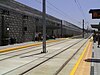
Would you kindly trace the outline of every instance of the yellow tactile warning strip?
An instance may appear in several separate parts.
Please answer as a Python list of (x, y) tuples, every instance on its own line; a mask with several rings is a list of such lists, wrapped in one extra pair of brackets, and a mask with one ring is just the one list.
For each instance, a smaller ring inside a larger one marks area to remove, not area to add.
[(90, 44), (83, 57), (83, 58), (80, 63), (75, 73), (75, 75), (90, 75), (90, 71), (91, 63), (86, 61), (87, 60), (91, 58), (92, 54), (92, 42), (90, 42)]
[[(90, 75), (88, 74), (84, 74), (86, 73), (83, 74), (83, 72), (87, 71), (86, 72), (89, 73), (90, 71), (90, 67), (89, 69), (90, 63), (91, 62), (85, 62), (84, 59), (85, 58), (91, 57), (91, 54), (92, 50), (91, 52), (92, 45), (91, 40), (90, 38), (85, 48), (84, 49), (84, 50), (78, 60), (73, 69), (71, 70), (70, 75)], [(90, 54), (89, 55), (89, 53), (90, 53)], [(86, 67), (86, 65), (87, 65), (87, 66)], [(84, 71), (84, 69), (85, 69), (85, 70)], [(89, 70), (87, 70), (87, 69), (88, 69)]]
[[(14, 47), (12, 48), (8, 48), (0, 50), (0, 53), (11, 51), (24, 48), (35, 46), (38, 46), (42, 44), (41, 42), (40, 42), (36, 44), (32, 44), (21, 46)], [(51, 40), (47, 41), (47, 43), (56, 42), (63, 40), (65, 39), (63, 37), (62, 39), (56, 40)]]
[(42, 43), (37, 43), (39, 44), (32, 44), (23, 46), (19, 46), (11, 48), (8, 48), (0, 50), (0, 53), (6, 52), (19, 49), (25, 48), (33, 46), (37, 46), (41, 44)]

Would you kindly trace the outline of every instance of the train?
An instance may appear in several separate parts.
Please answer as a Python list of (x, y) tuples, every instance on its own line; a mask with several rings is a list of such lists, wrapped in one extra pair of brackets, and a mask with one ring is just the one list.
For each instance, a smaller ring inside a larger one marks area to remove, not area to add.
[[(8, 40), (12, 39), (13, 41), (13, 43), (20, 43), (32, 41), (35, 41), (35, 34), (39, 32), (43, 33), (43, 27), (42, 20), (43, 22), (42, 16), (42, 12), (36, 9), (32, 8), (28, 6), (18, 2), (14, 0), (0, 0), (0, 46), (6, 45), (10, 44), (10, 41)], [(48, 14), (46, 14), (46, 34), (49, 36), (55, 36), (55, 38), (60, 38), (72, 36), (78, 35), (82, 34), (82, 29), (79, 27), (71, 23), (64, 20), (62, 20)]]

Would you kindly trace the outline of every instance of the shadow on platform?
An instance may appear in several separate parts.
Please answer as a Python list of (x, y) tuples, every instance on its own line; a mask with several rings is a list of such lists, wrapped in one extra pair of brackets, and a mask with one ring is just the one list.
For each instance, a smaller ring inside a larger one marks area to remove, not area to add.
[(100, 59), (85, 59), (86, 62), (91, 62), (100, 63)]
[(20, 58), (31, 57), (31, 56), (43, 54), (43, 53), (40, 52), (40, 53), (33, 54), (25, 56), (20, 57)]

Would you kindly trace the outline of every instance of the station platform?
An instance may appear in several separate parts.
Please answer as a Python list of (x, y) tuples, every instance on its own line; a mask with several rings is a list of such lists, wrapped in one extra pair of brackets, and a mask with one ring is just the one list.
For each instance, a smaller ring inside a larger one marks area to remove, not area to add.
[(97, 42), (93, 44), (92, 57), (92, 59), (89, 59), (88, 62), (91, 62), (91, 75), (100, 75), (100, 45), (98, 49), (97, 45), (98, 47), (98, 43)]
[[(47, 53), (41, 53), (42, 49), (42, 45), (41, 42), (30, 42), (21, 44), (17, 44), (4, 47), (1, 48), (1, 51), (5, 49), (9, 49), (6, 53), (6, 51), (0, 53), (0, 75), (90, 75), (91, 69), (91, 62), (87, 62), (89, 61), (86, 59), (91, 59), (92, 53), (92, 43), (91, 39), (85, 39), (79, 38), (75, 39), (63, 38), (64, 39), (48, 40), (47, 45)], [(8, 51), (10, 50), (9, 46), (17, 49), (15, 50)], [(26, 47), (22, 48), (23, 44)], [(15, 48), (17, 47), (21, 47), (19, 49)], [(33, 46), (34, 43), (34, 48)], [(77, 42), (79, 43), (76, 43)], [(30, 46), (27, 46), (28, 45)]]
[[(85, 54), (77, 68), (77, 69), (74, 73), (74, 75), (100, 75), (100, 45), (98, 48), (98, 42), (94, 43), (92, 41), (92, 45), (91, 43), (90, 48), (89, 47)], [(73, 75), (73, 74), (72, 73), (72, 75)]]
[[(36, 46), (38, 46), (42, 44), (42, 41), (31, 41), (29, 42), (21, 43), (11, 44), (13, 45), (0, 46), (0, 53), (7, 52), (19, 49), (31, 47)], [(52, 39), (54, 40), (48, 40), (46, 41), (47, 43), (60, 41), (65, 39), (65, 38), (57, 38), (56, 40)], [(67, 39), (69, 38), (66, 38), (66, 40)]]

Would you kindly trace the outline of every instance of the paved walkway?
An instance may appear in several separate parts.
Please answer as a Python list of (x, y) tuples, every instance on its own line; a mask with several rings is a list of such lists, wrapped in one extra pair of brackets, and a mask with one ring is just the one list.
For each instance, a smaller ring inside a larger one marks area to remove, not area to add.
[[(52, 46), (47, 47), (48, 52), (45, 54), (38, 54), (42, 51), (41, 50), (40, 46), (39, 46), (35, 48), (22, 50), (17, 52), (13, 52), (6, 55), (1, 55), (0, 57), (2, 58), (0, 59), (4, 58), (4, 60), (1, 60), (0, 63), (0, 75), (18, 75), (23, 73), (27, 71), (27, 70), (31, 70), (28, 72), (24, 74), (27, 75), (56, 75), (56, 73), (63, 65), (73, 54), (74, 53), (79, 49), (86, 40), (87, 39), (85, 39), (74, 46), (73, 46), (65, 51), (63, 53), (62, 50), (64, 50), (72, 45), (77, 42), (81, 40), (82, 39), (71, 39), (70, 42), (67, 38), (66, 40), (61, 40), (64, 42), (60, 42), (59, 40), (59, 44), (55, 44), (55, 46), (53, 42), (52, 41)], [(69, 70), (73, 68), (73, 66), (75, 63), (76, 60), (77, 62), (78, 57), (77, 59), (72, 58), (75, 60), (71, 61), (69, 62), (73, 62), (71, 64), (71, 66), (65, 65), (68, 67), (66, 68), (59, 73), (59, 75), (69, 75)], [(82, 49), (81, 48), (77, 54), (79, 57), (83, 51), (84, 46)], [(60, 52), (61, 52), (58, 56), (57, 54)], [(57, 56), (53, 57), (55, 54)], [(32, 70), (29, 69), (33, 68), (32, 69)], [(52, 56), (52, 59), (49, 58), (51, 58)], [(64, 74), (61, 73), (63, 72)], [(26, 52), (28, 53), (25, 53)], [(49, 61), (46, 61), (47, 60)], [(39, 65), (40, 64), (42, 65)], [(37, 66), (38, 65), (40, 66)], [(38, 67), (35, 67), (36, 66)]]
[(92, 62), (87, 62), (88, 59), (91, 59), (92, 51), (92, 42), (90, 42), (88, 48), (87, 48), (85, 53), (77, 69), (75, 73), (75, 75), (90, 75), (91, 63)]
[[(75, 75), (100, 75), (100, 45), (98, 49), (97, 45), (98, 47), (98, 43), (97, 42), (92, 45), (92, 42), (91, 42), (89, 47), (88, 48), (88, 49), (85, 53), (85, 54), (77, 68), (77, 69), (74, 74)], [(92, 58), (91, 56), (92, 53)], [(91, 53), (91, 51), (92, 51), (92, 52)]]
[(93, 42), (92, 44), (92, 39), (90, 39), (87, 44), (85, 48), (84, 47), (84, 51), (80, 54), (79, 58), (73, 68), (70, 73), (70, 75), (90, 75), (91, 66), (91, 62), (89, 62), (87, 61), (91, 59), (92, 52), (92, 48)]
[[(45, 54), (42, 54), (38, 55), (40, 51), (42, 50), (40, 49), (40, 50), (33, 53), (33, 52), (32, 52), (25, 54), (17, 56), (11, 57), (8, 59), (4, 60), (0, 62), (1, 70), (0, 70), (1, 72), (0, 73), (6, 75), (14, 75), (14, 74), (18, 75), (22, 73), (33, 66), (34, 66), (46, 60), (50, 57), (55, 54), (64, 49), (64, 47), (66, 47), (70, 45), (71, 44), (72, 44), (77, 41), (81, 39), (70, 39), (70, 40), (69, 42), (67, 38), (66, 40), (64, 39), (56, 39), (58, 40), (53, 40), (47, 41), (49, 42), (47, 43), (52, 42), (52, 44), (57, 42), (57, 41), (61, 42), (59, 41), (64, 41), (63, 43), (58, 45), (53, 45), (51, 48), (50, 46), (47, 50), (49, 51)], [(96, 52), (93, 53), (91, 49), (92, 49), (92, 43), (90, 40), (89, 43), (85, 44), (73, 58), (60, 72), (58, 75), (90, 75), (90, 71), (91, 73), (91, 75), (94, 75), (95, 72), (95, 74), (96, 75), (99, 75), (99, 73), (97, 74), (97, 71), (99, 71), (97, 63), (100, 64), (97, 62), (100, 62), (99, 60), (100, 51), (99, 50), (92, 50)], [(87, 40), (86, 39), (82, 41), (76, 45), (69, 49), (68, 49), (60, 54), (54, 57), (48, 61), (42, 64), (36, 68), (24, 74), (27, 75), (56, 75), (56, 73), (59, 69), (64, 63), (65, 62), (66, 62), (71, 55), (72, 57), (72, 55), (81, 45), (83, 43)], [(74, 66), (77, 62), (78, 60), (79, 64), (78, 64), (74, 74), (70, 74), (70, 72)], [(6, 55), (2, 55), (1, 58), (6, 57), (8, 57), (18, 53), (19, 55), (18, 51), (17, 53), (8, 54)], [(30, 43), (20, 44), (19, 46), (23, 45), (32, 44), (34, 43), (32, 42), (28, 42)], [(97, 48), (96, 45), (98, 43), (94, 44), (94, 49), (100, 49), (100, 48)], [(94, 56), (96, 59), (91, 58), (91, 53), (93, 58)], [(30, 50), (32, 49), (27, 49), (28, 51), (32, 51)], [(31, 48), (33, 49), (32, 50), (35, 50), (35, 48)], [(39, 45), (37, 48), (36, 46), (36, 49), (39, 47), (40, 48)], [(57, 52), (55, 52), (55, 50), (59, 51)], [(24, 52), (24, 50), (21, 51)], [(99, 52), (98, 52), (95, 51), (99, 51)], [(80, 59), (81, 56), (81, 61)], [(92, 66), (91, 64), (92, 61)], [(38, 41), (37, 43), (39, 43)], [(15, 46), (17, 46), (16, 44)], [(53, 50), (54, 52), (52, 52)], [(36, 54), (37, 52), (38, 54)], [(95, 53), (99, 53), (97, 54)], [(95, 55), (99, 55), (97, 56)], [(96, 58), (98, 57), (98, 59)], [(30, 64), (27, 64), (28, 63)], [(95, 68), (95, 71), (94, 70)]]
[(95, 44), (94, 42), (94, 47), (92, 53), (92, 59), (89, 61), (92, 62), (91, 69), (91, 75), (100, 75), (100, 46), (98, 49), (97, 45), (97, 41)]

